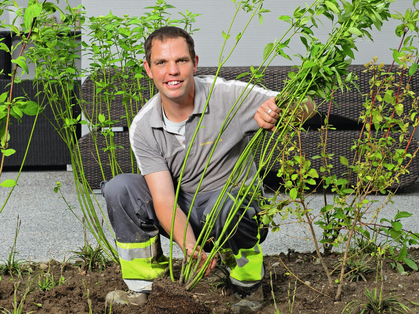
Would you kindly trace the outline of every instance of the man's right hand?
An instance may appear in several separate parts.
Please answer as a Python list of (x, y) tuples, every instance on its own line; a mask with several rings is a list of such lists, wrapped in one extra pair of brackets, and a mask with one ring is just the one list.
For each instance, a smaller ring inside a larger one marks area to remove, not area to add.
[[(191, 244), (188, 244), (184, 246), (188, 257), (188, 261), (191, 256), (193, 259), (198, 260), (199, 258), (199, 254), (201, 254), (198, 269), (199, 271), (203, 266), (208, 257), (204, 250), (200, 250), (200, 246), (197, 246), (197, 250), (193, 250), (195, 245)], [(209, 275), (211, 271), (215, 268), (217, 262), (215, 257), (214, 257), (209, 264), (206, 270), (205, 271), (204, 277)]]

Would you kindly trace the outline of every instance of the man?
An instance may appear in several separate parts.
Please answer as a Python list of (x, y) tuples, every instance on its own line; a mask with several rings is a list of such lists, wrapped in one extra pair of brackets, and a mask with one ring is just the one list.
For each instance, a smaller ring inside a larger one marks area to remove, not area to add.
[[(210, 76), (194, 77), (198, 64), (198, 57), (195, 53), (193, 40), (187, 32), (175, 27), (164, 27), (152, 33), (145, 42), (146, 59), (144, 63), (145, 69), (159, 91), (140, 111), (133, 121), (130, 131), (130, 142), (142, 175), (128, 174), (117, 176), (103, 186), (102, 190), (107, 203), (110, 220), (116, 235), (116, 241), (122, 269), (122, 275), (130, 290), (145, 293), (150, 292), (152, 280), (166, 273), (167, 263), (160, 246), (159, 234), (170, 235), (175, 197), (175, 191), (187, 150), (202, 114), (203, 119), (190, 153), (181, 182), (172, 238), (188, 255), (197, 258), (198, 253), (193, 250), (206, 217), (217, 199), (238, 158), (246, 145), (248, 136), (260, 127), (271, 130), (277, 122), (279, 109), (274, 102), (277, 93), (256, 87), (249, 93), (238, 112), (224, 132), (212, 158), (201, 186), (188, 224), (187, 217), (191, 202), (200, 180), (213, 144), (229, 111), (247, 85), (237, 81), (217, 80), (207, 107), (204, 109), (214, 77)], [(260, 244), (266, 237), (267, 229), (261, 229), (256, 215), (260, 210), (256, 201), (252, 201), (231, 238), (227, 240), (225, 249), (234, 256), (230, 269), (230, 281), (236, 296), (242, 300), (232, 307), (239, 312), (241, 305), (254, 310), (260, 308), (262, 297), (261, 283), (264, 276), (263, 257)], [(233, 204), (229, 197), (224, 205), (212, 235), (217, 238), (226, 216)], [(215, 261), (211, 261), (207, 274), (215, 267)], [(255, 175), (256, 169), (253, 164), (250, 174)], [(202, 252), (202, 260), (207, 258)]]

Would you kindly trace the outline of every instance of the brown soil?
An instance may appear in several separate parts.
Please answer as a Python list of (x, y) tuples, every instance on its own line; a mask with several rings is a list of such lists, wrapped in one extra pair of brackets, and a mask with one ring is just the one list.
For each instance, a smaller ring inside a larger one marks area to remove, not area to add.
[[(57, 282), (62, 273), (65, 282), (47, 291), (41, 291), (37, 286), (40, 276), (40, 264), (31, 264), (32, 275), (24, 274), (20, 277), (1, 274), (0, 287), (0, 312), (14, 313), (13, 304), (23, 303), (23, 312), (64, 314), (77, 313), (90, 313), (206, 313), (232, 313), (228, 306), (235, 300), (229, 289), (221, 284), (221, 271), (215, 272), (202, 280), (192, 292), (186, 292), (168, 280), (160, 280), (155, 284), (147, 305), (143, 307), (122, 305), (113, 306), (112, 310), (105, 308), (105, 298), (107, 293), (113, 290), (127, 289), (122, 280), (119, 265), (111, 265), (101, 272), (86, 272), (70, 264), (65, 265), (52, 261), (49, 272)], [(334, 300), (337, 284), (330, 287), (321, 265), (317, 263), (313, 254), (290, 253), (288, 256), (282, 253), (278, 256), (266, 256), (267, 273), (263, 285), (265, 306), (259, 313), (340, 313), (349, 302), (354, 301), (360, 305), (367, 302), (364, 293), (367, 287), (371, 292), (376, 286), (376, 264), (371, 263), (372, 272), (365, 274), (366, 281), (346, 282), (343, 287), (342, 297), (339, 301)], [(383, 298), (393, 297), (410, 308), (410, 313), (419, 313), (419, 273), (412, 271), (402, 275), (393, 270), (387, 260), (383, 266)], [(329, 269), (334, 269), (341, 258), (337, 253), (324, 258)], [(414, 258), (419, 259), (419, 249), (410, 251)], [(30, 290), (25, 300), (21, 301), (26, 289)], [(332, 276), (334, 281), (338, 275), (337, 270)], [(179, 272), (179, 264), (174, 268)], [(358, 309), (352, 313), (360, 313)], [(379, 313), (390, 313), (383, 311)]]

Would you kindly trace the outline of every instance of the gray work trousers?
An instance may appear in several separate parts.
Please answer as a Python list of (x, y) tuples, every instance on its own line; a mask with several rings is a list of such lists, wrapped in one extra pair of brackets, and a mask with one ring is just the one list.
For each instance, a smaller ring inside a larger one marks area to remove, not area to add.
[[(150, 192), (143, 176), (139, 174), (122, 174), (115, 177), (108, 182), (103, 182), (101, 186), (103, 194), (106, 200), (109, 218), (118, 242), (129, 243), (145, 242), (159, 234), (169, 237), (160, 225), (155, 213)], [(268, 234), (268, 228), (260, 228), (260, 222), (254, 217), (260, 210), (257, 201), (252, 201), (239, 223), (238, 227), (233, 236), (226, 240), (225, 248), (230, 248), (235, 256), (241, 249), (249, 249), (254, 247), (257, 242), (262, 243)], [(221, 191), (199, 193), (193, 205), (189, 221), (197, 239), (204, 225), (206, 216), (212, 209)], [(211, 233), (211, 237), (218, 239), (228, 214), (234, 203), (232, 199), (227, 197), (216, 223)], [(178, 199), (178, 204), (181, 210), (187, 215), (194, 194), (180, 193)], [(231, 226), (235, 225), (244, 210), (239, 210)], [(212, 249), (208, 245), (205, 250)]]

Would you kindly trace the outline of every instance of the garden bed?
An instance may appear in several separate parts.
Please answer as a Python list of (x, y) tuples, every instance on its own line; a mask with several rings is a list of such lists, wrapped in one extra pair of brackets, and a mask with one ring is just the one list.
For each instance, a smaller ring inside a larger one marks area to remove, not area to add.
[[(88, 272), (72, 264), (65, 264), (52, 261), (48, 264), (31, 264), (32, 273), (25, 272), (20, 276), (2, 275), (0, 283), (0, 311), (13, 313), (13, 304), (18, 305), (27, 290), (26, 298), (23, 302), (22, 313), (33, 311), (37, 313), (56, 313), (60, 314), (81, 313), (145, 313), (148, 305), (144, 307), (120, 305), (105, 309), (105, 297), (109, 291), (127, 288), (121, 278), (120, 267), (113, 263), (101, 271)], [(277, 256), (265, 256), (267, 271), (263, 284), (263, 289), (266, 305), (260, 313), (276, 313), (276, 306), (280, 313), (340, 313), (351, 300), (360, 305), (369, 302), (364, 294), (367, 288), (374, 295), (374, 288), (381, 289), (381, 281), (376, 279), (377, 271), (377, 264), (372, 258), (368, 265), (369, 271), (364, 270), (359, 277), (360, 281), (345, 282), (341, 299), (337, 301), (333, 300), (337, 285), (330, 287), (321, 265), (317, 261), (314, 254), (289, 252), (289, 254), (282, 253)], [(385, 260), (382, 269), (383, 281), (382, 300), (392, 297), (409, 308), (411, 313), (419, 313), (419, 273), (412, 271), (401, 274), (392, 269), (389, 261)], [(213, 313), (232, 313), (229, 306), (235, 299), (223, 284), (222, 273), (219, 269), (202, 280), (191, 293), (191, 297), (203, 304)], [(56, 286), (48, 290), (39, 288), (40, 279), (45, 279), (45, 272), (56, 281)], [(339, 263), (341, 257), (338, 253), (325, 257), (326, 263), (331, 270)], [(411, 249), (410, 253), (414, 259), (419, 259), (419, 249)], [(171, 297), (170, 302), (177, 303), (176, 297)], [(175, 268), (177, 274), (180, 268), (178, 261)], [(336, 278), (338, 274), (334, 273), (332, 278)], [(168, 299), (162, 297), (162, 303)], [(60, 277), (64, 279), (58, 284)], [(352, 313), (360, 313), (355, 309)]]

